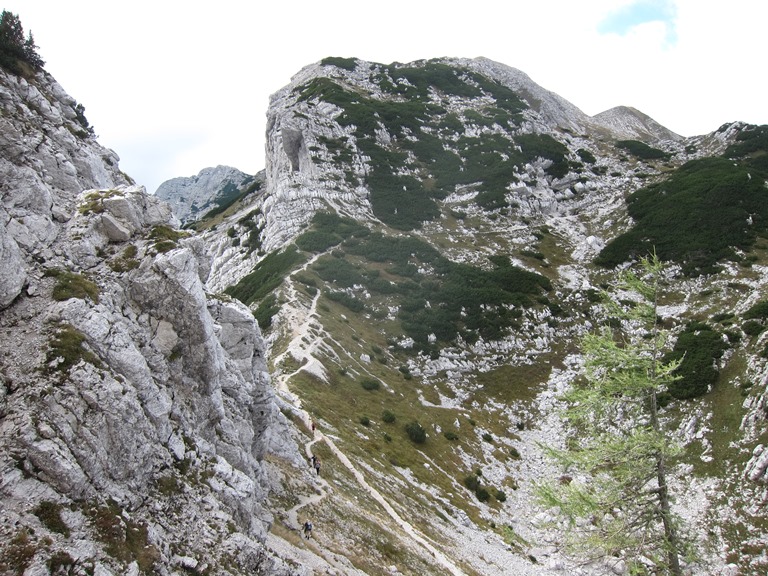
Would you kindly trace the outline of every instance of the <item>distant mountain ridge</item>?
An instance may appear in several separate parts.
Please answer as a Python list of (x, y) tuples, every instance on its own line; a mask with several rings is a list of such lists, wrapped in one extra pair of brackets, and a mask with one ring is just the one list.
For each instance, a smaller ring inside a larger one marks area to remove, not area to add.
[(235, 168), (223, 166), (202, 169), (196, 176), (174, 178), (162, 183), (154, 193), (157, 197), (170, 204), (175, 215), (184, 223), (200, 218), (210, 210), (231, 201), (245, 191), (250, 184), (254, 182), (254, 176), (246, 174)]

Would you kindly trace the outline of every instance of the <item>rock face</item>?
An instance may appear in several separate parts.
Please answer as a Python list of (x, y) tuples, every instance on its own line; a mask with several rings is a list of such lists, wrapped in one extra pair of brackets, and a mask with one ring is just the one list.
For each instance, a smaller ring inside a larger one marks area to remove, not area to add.
[[(2, 492), (0, 558), (3, 573), (41, 573), (56, 554), (74, 568), (104, 575), (156, 571), (167, 574), (180, 555), (200, 569), (226, 574), (221, 558), (259, 557), (260, 570), (281, 573), (275, 562), (266, 558), (262, 543), (273, 517), (265, 503), (269, 487), (277, 484), (262, 462), (268, 453), (279, 453), (288, 466), (302, 462), (284, 416), (277, 409), (266, 366), (263, 339), (251, 312), (238, 302), (209, 297), (204, 284), (212, 266), (200, 239), (179, 231), (170, 206), (131, 183), (118, 169), (117, 155), (96, 143), (71, 98), (45, 72), (26, 79), (0, 72), (0, 218), (0, 366), (0, 484)], [(18, 556), (21, 541), (32, 552)], [(215, 540), (221, 547), (212, 553), (210, 543)], [(224, 171), (241, 182), (235, 170)]]
[(155, 193), (157, 197), (169, 203), (175, 215), (183, 223), (200, 218), (208, 211), (223, 204), (242, 193), (247, 187), (256, 181), (256, 177), (248, 175), (234, 168), (225, 166), (218, 166), (201, 170), (196, 176), (174, 178), (162, 183)]
[(0, 309), (5, 308), (20, 294), (27, 281), (29, 269), (22, 253), (30, 257), (45, 257), (60, 228), (57, 224), (67, 220), (72, 212), (76, 195), (84, 189), (127, 184), (131, 181), (117, 169), (118, 157), (114, 152), (100, 146), (89, 133), (87, 122), (77, 110), (77, 103), (44, 71), (29, 80), (0, 69), (0, 194), (3, 203), (0, 207), (0, 256), (4, 271), (0, 280)]

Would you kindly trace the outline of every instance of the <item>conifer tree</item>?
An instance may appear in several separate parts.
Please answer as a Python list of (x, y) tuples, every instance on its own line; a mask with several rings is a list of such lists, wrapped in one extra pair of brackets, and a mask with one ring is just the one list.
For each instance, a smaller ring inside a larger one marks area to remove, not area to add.
[(20, 74), (24, 71), (18, 62), (25, 62), (35, 70), (41, 70), (45, 63), (37, 52), (37, 48), (31, 31), (25, 38), (22, 24), (18, 16), (4, 9), (0, 15), (0, 66), (16, 74)]
[(557, 507), (571, 522), (566, 544), (572, 549), (587, 553), (593, 558), (623, 558), (632, 574), (682, 574), (680, 559), (689, 546), (681, 537), (681, 523), (672, 510), (669, 484), (670, 460), (678, 451), (660, 422), (658, 397), (676, 378), (673, 373), (679, 362), (663, 363), (661, 359), (667, 343), (667, 333), (659, 328), (657, 313), (660, 284), (663, 277), (663, 266), (655, 255), (642, 261), (642, 271), (639, 275), (629, 272), (623, 275), (619, 287), (622, 291), (622, 302), (608, 298), (605, 307), (609, 314), (609, 325), (584, 337), (585, 377), (566, 392), (564, 415), (571, 429), (567, 450), (549, 450), (550, 454), (567, 468), (560, 482), (539, 485), (539, 496), (545, 505)]

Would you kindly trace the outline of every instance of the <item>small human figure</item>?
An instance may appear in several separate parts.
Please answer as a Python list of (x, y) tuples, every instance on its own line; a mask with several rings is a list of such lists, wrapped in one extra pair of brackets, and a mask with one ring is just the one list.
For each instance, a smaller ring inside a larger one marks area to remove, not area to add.
[(314, 463), (314, 467), (318, 476), (320, 475), (320, 469), (321, 467), (319, 458), (315, 458)]
[(310, 420), (311, 428), (312, 432), (314, 433), (316, 429), (316, 427), (315, 423), (313, 419)]
[(310, 458), (311, 464), (311, 465), (314, 469), (316, 462), (317, 458), (316, 457), (313, 453)]
[(307, 539), (311, 538), (311, 534), (313, 526), (311, 520), (306, 520), (303, 526), (304, 534), (305, 538)]

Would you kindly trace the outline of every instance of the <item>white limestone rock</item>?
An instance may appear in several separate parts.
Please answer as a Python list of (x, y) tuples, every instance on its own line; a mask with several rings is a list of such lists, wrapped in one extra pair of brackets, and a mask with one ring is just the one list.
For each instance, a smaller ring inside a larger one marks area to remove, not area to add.
[(8, 306), (18, 297), (27, 281), (27, 267), (24, 261), (22, 253), (13, 236), (7, 232), (3, 215), (4, 210), (0, 209), (0, 254), (0, 267), (3, 272), (0, 276), (0, 310)]

